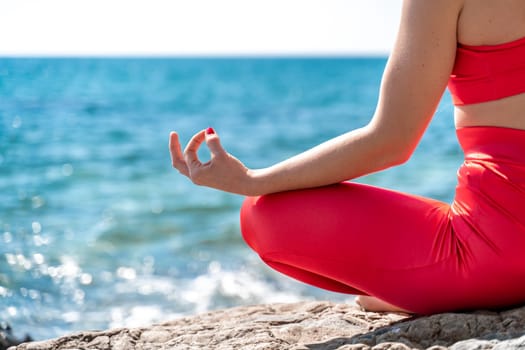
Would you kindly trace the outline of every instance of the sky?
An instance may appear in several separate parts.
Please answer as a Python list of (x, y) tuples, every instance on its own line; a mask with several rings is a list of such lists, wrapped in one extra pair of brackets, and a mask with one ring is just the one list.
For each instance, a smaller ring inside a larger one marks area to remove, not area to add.
[(195, 55), (338, 55), (387, 54), (392, 47), (397, 30), (402, 0), (0, 0), (0, 56), (25, 56), (148, 55), (190, 56)]

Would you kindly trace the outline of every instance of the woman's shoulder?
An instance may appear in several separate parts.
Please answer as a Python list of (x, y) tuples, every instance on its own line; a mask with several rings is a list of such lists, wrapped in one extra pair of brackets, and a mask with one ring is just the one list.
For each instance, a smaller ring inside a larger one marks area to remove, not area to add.
[(458, 41), (463, 44), (471, 46), (500, 45), (499, 44), (514, 41), (525, 36), (525, 2), (521, 0), (461, 0), (463, 4), (460, 13), (458, 17), (457, 30)]

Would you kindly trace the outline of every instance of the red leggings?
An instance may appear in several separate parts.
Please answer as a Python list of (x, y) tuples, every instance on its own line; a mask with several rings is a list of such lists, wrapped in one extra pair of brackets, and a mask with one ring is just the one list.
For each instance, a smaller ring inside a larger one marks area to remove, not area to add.
[(278, 193), (246, 199), (241, 210), (241, 229), (246, 242), (271, 267), (300, 281), (332, 291), (351, 294), (371, 295), (410, 311), (422, 314), (469, 309), (505, 307), (525, 302), (525, 131), (498, 127), (471, 127), (458, 129), (457, 134), (465, 155), (465, 161), (458, 172), (458, 184), (453, 205), (426, 198), (356, 183), (344, 183), (318, 188)]

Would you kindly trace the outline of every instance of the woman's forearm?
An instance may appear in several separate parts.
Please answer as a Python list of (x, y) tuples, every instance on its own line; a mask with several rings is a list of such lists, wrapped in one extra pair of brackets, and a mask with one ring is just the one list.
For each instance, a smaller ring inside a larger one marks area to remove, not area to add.
[(396, 146), (393, 138), (380, 134), (382, 133), (370, 125), (354, 130), (332, 139), (300, 154), (267, 168), (250, 170), (250, 175), (253, 180), (249, 190), (250, 195), (259, 195), (290, 190), (322, 186), (340, 182), (378, 171), (403, 162), (408, 157), (404, 145)]

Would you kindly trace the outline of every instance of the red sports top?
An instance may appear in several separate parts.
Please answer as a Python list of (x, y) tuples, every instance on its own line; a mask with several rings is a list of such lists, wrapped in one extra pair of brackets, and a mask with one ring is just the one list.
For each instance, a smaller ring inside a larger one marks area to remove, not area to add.
[(487, 45), (477, 46), (458, 44), (455, 63), (449, 80), (448, 87), (452, 97), (454, 105), (465, 105), (495, 100), (519, 94), (525, 92), (525, 37), (514, 41), (497, 45)]

